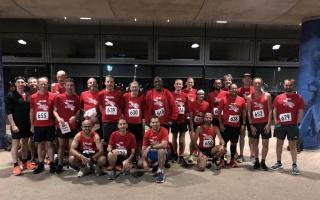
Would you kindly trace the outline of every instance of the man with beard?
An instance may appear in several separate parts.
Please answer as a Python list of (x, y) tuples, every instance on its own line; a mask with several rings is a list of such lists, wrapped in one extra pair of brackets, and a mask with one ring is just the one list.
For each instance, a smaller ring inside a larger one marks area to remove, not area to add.
[(298, 127), (303, 117), (304, 111), (304, 102), (302, 96), (299, 95), (293, 92), (293, 83), (289, 80), (284, 80), (284, 88), (285, 92), (277, 96), (274, 101), (273, 106), (273, 115), (275, 120), (275, 124), (274, 137), (277, 137), (277, 144), (276, 148), (277, 158), (277, 162), (270, 168), (274, 170), (282, 169), (283, 167), (281, 162), (282, 150), (285, 138), (287, 137), (290, 149), (292, 160), (292, 174), (296, 175), (300, 174), (297, 164), (297, 150), (296, 143), (299, 138), (299, 131)]
[[(234, 158), (235, 157), (236, 149), (239, 138), (240, 132), (245, 128), (246, 122), (245, 123), (246, 113), (245, 100), (241, 97), (237, 95), (237, 84), (231, 84), (229, 94), (224, 97), (221, 101), (219, 105), (219, 116), (218, 116), (220, 127), (224, 141), (226, 145), (229, 140), (231, 143), (230, 147), (231, 157), (230, 164), (229, 162), (230, 167), (238, 167), (237, 163)], [(220, 163), (221, 167), (224, 167), (224, 161), (222, 158)], [(243, 121), (242, 126), (240, 120), (242, 119)], [(221, 112), (223, 112), (223, 116), (221, 116)]]

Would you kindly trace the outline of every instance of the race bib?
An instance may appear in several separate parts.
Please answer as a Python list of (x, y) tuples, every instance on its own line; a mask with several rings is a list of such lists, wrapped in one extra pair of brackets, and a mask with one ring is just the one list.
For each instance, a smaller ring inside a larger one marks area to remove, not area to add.
[(96, 152), (94, 150), (90, 149), (89, 150), (87, 149), (88, 150), (83, 150), (82, 154), (85, 155), (94, 155)]
[(127, 156), (127, 150), (125, 149), (117, 149), (118, 155), (123, 156)]
[(178, 107), (178, 113), (181, 114), (185, 114), (185, 107), (181, 106), (182, 107)]
[(39, 121), (48, 120), (49, 119), (49, 115), (48, 111), (40, 111), (36, 113), (36, 119)]
[(230, 115), (228, 121), (228, 122), (235, 123), (239, 122), (239, 115)]
[(280, 121), (283, 122), (288, 122), (292, 121), (292, 117), (291, 113), (282, 113), (284, 114), (280, 114), (279, 117)]
[(264, 112), (264, 110), (256, 110), (252, 112), (253, 114), (253, 118), (256, 119), (262, 118), (265, 117)]
[(197, 123), (202, 123), (203, 119), (203, 117), (197, 116), (194, 117), (194, 122)]
[(165, 115), (165, 111), (163, 107), (162, 108), (155, 110), (155, 114), (157, 117), (161, 117)]
[(208, 139), (204, 139), (203, 142), (203, 147), (206, 148), (213, 147), (213, 140), (210, 138), (206, 138)]
[(84, 115), (91, 118), (91, 117), (95, 117), (97, 114), (97, 112), (95, 108), (90, 108), (92, 109), (87, 110)]
[(214, 115), (218, 115), (218, 108), (216, 107), (217, 108), (213, 108), (213, 113)]
[(71, 132), (70, 126), (69, 126), (68, 122), (64, 122), (66, 123), (59, 123), (59, 126), (62, 134), (65, 134)]
[(139, 117), (140, 116), (139, 109), (128, 109), (128, 116), (131, 117)]
[(106, 115), (117, 115), (117, 107), (113, 106), (106, 106)]

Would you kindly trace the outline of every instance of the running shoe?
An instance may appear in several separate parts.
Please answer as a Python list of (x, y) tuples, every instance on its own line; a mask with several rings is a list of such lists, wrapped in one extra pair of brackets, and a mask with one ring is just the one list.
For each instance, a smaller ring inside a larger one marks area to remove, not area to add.
[(33, 174), (38, 174), (44, 171), (44, 164), (43, 163), (39, 163), (37, 167), (34, 169)]
[(88, 171), (88, 169), (85, 165), (84, 167), (81, 167), (77, 175), (77, 177), (81, 178), (82, 177), (86, 175)]
[(112, 170), (110, 174), (109, 180), (115, 180), (116, 178), (116, 170)]
[(29, 170), (33, 170), (37, 167), (31, 162), (27, 161), (28, 162), (23, 163), (23, 170), (27, 170), (25, 169)]
[(19, 165), (18, 165), (13, 168), (13, 172), (12, 172), (14, 176), (20, 176), (22, 173), (22, 171)]
[(277, 162), (271, 167), (271, 169), (277, 171), (275, 170), (283, 169), (283, 167), (281, 163)]
[(268, 167), (266, 166), (265, 162), (261, 162), (260, 165), (261, 163), (261, 168), (266, 171), (268, 171)]
[(156, 183), (164, 183), (165, 182), (165, 178), (166, 178), (163, 172), (160, 172), (156, 177)]
[(299, 170), (297, 165), (295, 164), (293, 164), (292, 167), (292, 175), (300, 175), (300, 170)]
[(231, 161), (230, 159), (229, 167), (232, 168), (237, 168), (238, 166), (237, 162), (233, 159)]
[(260, 169), (260, 165), (259, 161), (255, 161), (253, 168), (256, 169)]
[(95, 165), (94, 170), (95, 177), (96, 176), (101, 176), (102, 172), (101, 168), (99, 167), (101, 166)]
[(55, 168), (55, 172), (59, 174), (59, 173), (63, 172), (63, 165), (57, 165), (56, 170)]
[(237, 162), (239, 163), (243, 163), (245, 161), (243, 156), (241, 155), (240, 154), (237, 158)]

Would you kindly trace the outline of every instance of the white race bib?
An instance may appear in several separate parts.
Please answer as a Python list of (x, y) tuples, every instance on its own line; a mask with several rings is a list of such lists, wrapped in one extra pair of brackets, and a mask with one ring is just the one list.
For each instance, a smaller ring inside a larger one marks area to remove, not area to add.
[(292, 121), (292, 117), (291, 113), (283, 113), (279, 115), (279, 118), (281, 122), (288, 122)]
[(235, 123), (239, 122), (239, 115), (230, 115), (228, 121), (228, 122)]
[(139, 109), (128, 109), (128, 116), (131, 117), (139, 117), (140, 115)]
[(38, 111), (36, 114), (36, 118), (38, 121), (42, 121), (47, 120), (49, 119), (49, 115), (48, 111)]
[(203, 117), (197, 116), (194, 117), (194, 122), (197, 123), (202, 123), (203, 119)]
[(260, 109), (262, 110), (256, 110), (252, 112), (254, 120), (255, 119), (257, 119), (265, 117), (264, 110)]
[(207, 138), (203, 140), (203, 147), (206, 148), (213, 147), (213, 140), (211, 138)]
[(185, 107), (181, 106), (179, 107), (178, 108), (178, 114), (185, 114)]
[(163, 107), (162, 108), (155, 110), (155, 114), (157, 117), (161, 117), (165, 115), (165, 111)]
[(59, 126), (62, 134), (65, 134), (71, 132), (70, 126), (69, 126), (68, 122), (64, 122), (66, 123), (59, 123)]
[(218, 115), (218, 108), (216, 107), (217, 108), (213, 108), (213, 115)]
[(84, 115), (90, 118), (93, 117), (95, 117), (97, 114), (97, 112), (95, 108), (90, 108), (92, 109), (87, 110)]
[(117, 115), (117, 107), (113, 106), (106, 106), (106, 115)]
[(118, 155), (123, 156), (127, 156), (127, 150), (125, 149), (117, 149)]

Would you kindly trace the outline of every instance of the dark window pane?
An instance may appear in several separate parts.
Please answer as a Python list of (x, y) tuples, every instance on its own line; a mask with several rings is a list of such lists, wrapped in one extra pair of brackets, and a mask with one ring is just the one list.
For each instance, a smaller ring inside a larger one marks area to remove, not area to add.
[[(3, 38), (2, 41), (2, 56), (9, 57), (25, 57), (40, 58), (42, 57), (41, 38), (26, 38), (20, 37), (22, 38), (15, 37), (17, 38)], [(20, 43), (18, 42), (20, 39)]]
[(73, 39), (53, 38), (52, 41), (52, 57), (55, 58), (95, 58), (95, 40), (93, 39), (83, 39), (85, 38)]
[(148, 60), (148, 50), (149, 44), (148, 40), (135, 40), (115, 39), (108, 39), (104, 41), (105, 51), (105, 58), (108, 59), (121, 59), (126, 58), (124, 59), (144, 60)]
[[(260, 46), (260, 56), (259, 60), (262, 61), (271, 61), (290, 62), (299, 62), (299, 44), (284, 44), (278, 43), (274, 42), (276, 43), (261, 43)], [(277, 50), (275, 45), (280, 45), (279, 50), (278, 48)]]
[(210, 44), (210, 60), (223, 61), (249, 61), (250, 59), (250, 49), (251, 43), (248, 41), (241, 41), (229, 42), (215, 41), (211, 41)]
[[(200, 41), (176, 41), (172, 40), (170, 41), (160, 40), (158, 44), (158, 59), (161, 60), (181, 59), (198, 60), (200, 59)], [(193, 44), (196, 48), (191, 48)]]

